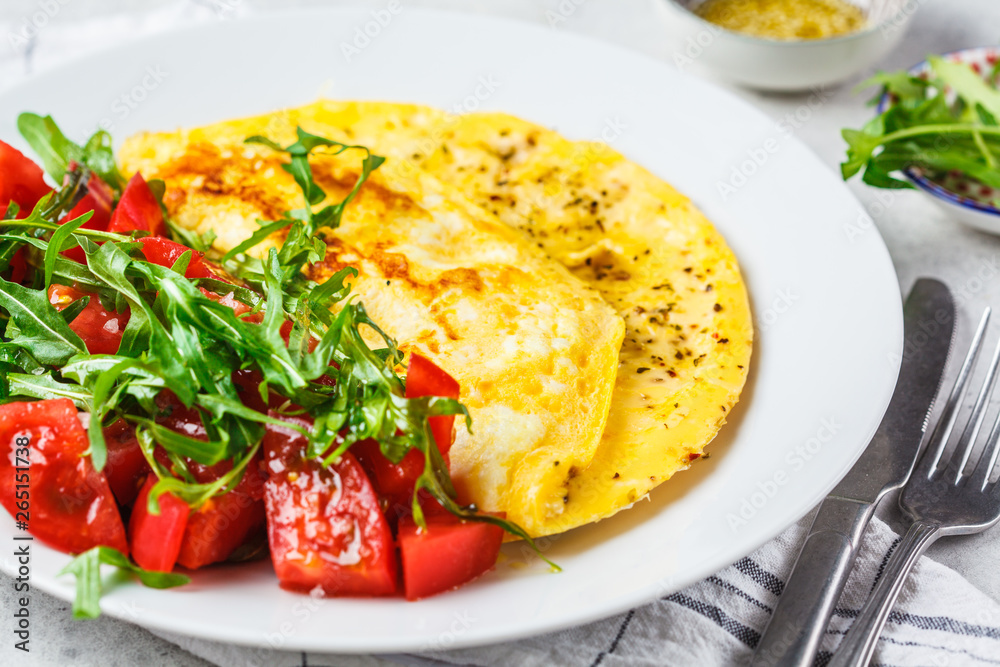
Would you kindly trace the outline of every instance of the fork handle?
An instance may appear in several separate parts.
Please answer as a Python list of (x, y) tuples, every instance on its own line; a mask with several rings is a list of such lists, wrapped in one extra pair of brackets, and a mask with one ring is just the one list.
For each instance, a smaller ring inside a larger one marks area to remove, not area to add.
[(878, 583), (829, 663), (827, 667), (865, 667), (869, 663), (878, 639), (908, 575), (922, 554), (940, 535), (940, 525), (917, 520), (909, 528), (887, 565)]

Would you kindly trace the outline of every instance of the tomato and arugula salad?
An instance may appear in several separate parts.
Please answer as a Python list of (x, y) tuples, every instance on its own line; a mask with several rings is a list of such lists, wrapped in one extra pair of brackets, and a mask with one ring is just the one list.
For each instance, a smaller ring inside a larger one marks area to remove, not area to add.
[[(136, 174), (126, 180), (116, 166), (108, 134), (100, 131), (81, 147), (64, 136), (50, 117), (22, 113), (18, 127), (42, 162), (42, 167), (5, 142), (0, 147), (0, 502), (13, 515), (23, 511), (30, 534), (53, 548), (76, 555), (63, 572), (77, 577), (75, 616), (98, 616), (102, 564), (123, 568), (151, 587), (173, 587), (189, 581), (181, 571), (270, 555), (280, 585), (289, 590), (347, 596), (402, 596), (415, 600), (460, 586), (494, 567), (505, 531), (531, 541), (522, 529), (501, 517), (457, 505), (447, 463), (457, 415), (472, 428), (457, 382), (429, 360), (412, 353), (408, 360), (350, 294), (351, 267), (317, 285), (302, 269), (324, 258), (323, 229), (337, 227), (345, 207), (382, 159), (369, 151), (298, 131), (298, 141), (284, 148), (261, 136), (246, 139), (281, 152), (303, 193), (304, 208), (290, 211), (223, 256), (210, 254), (212, 239), (175, 227), (162, 205), (163, 183)], [(348, 149), (364, 155), (356, 187), (344, 201), (318, 209), (326, 195), (313, 180), (308, 158), (315, 151), (342, 153)], [(246, 252), (278, 230), (284, 230), (284, 243), (260, 260)], [(378, 335), (384, 346), (372, 349), (361, 336), (362, 326)]]

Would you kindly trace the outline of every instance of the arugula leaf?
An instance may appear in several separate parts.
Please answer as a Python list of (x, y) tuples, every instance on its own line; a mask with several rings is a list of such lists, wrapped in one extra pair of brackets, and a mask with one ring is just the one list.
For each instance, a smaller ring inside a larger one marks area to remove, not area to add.
[(84, 247), (88, 266), (97, 278), (116, 291), (128, 304), (131, 309), (131, 315), (125, 330), (119, 352), (122, 356), (133, 356), (149, 349), (152, 344), (153, 324), (149, 305), (142, 297), (136, 287), (125, 275), (125, 270), (133, 263), (128, 251), (137, 249), (138, 245), (109, 243), (100, 246)]
[(110, 135), (105, 130), (98, 130), (82, 147), (66, 137), (50, 116), (41, 117), (37, 114), (25, 112), (19, 115), (17, 122), (18, 130), (41, 160), (45, 169), (57, 183), (62, 184), (72, 162), (80, 163), (95, 173), (117, 192), (121, 191), (125, 182), (118, 169), (114, 157)]
[(59, 312), (63, 319), (69, 324), (71, 324), (89, 304), (91, 300), (91, 296), (84, 296), (84, 297), (77, 299), (61, 310)]
[(25, 113), (19, 115), (17, 122), (18, 130), (41, 160), (45, 169), (57, 183), (62, 183), (70, 162), (83, 160), (83, 149), (65, 136), (50, 116), (43, 117), (33, 113)]
[(125, 358), (119, 361), (113, 366), (98, 376), (92, 387), (94, 411), (88, 425), (88, 435), (90, 443), (90, 453), (93, 465), (98, 472), (102, 471), (107, 459), (106, 442), (103, 433), (103, 417), (112, 410), (117, 403), (119, 394), (115, 391), (115, 381), (131, 369), (142, 365), (142, 360)]
[(244, 241), (238, 244), (228, 251), (221, 259), (223, 263), (235, 257), (260, 244), (276, 232), (287, 227), (295, 222), (285, 219), (267, 223), (261, 222), (260, 228)]
[(92, 397), (90, 393), (78, 385), (58, 381), (52, 375), (40, 374), (6, 373), (6, 379), (9, 384), (9, 396), (33, 398), (38, 399), (69, 398), (80, 409), (89, 413), (92, 409)]
[(134, 576), (145, 586), (158, 589), (164, 589), (184, 585), (190, 582), (190, 578), (180, 574), (150, 571), (142, 569), (117, 550), (106, 546), (98, 546), (84, 552), (75, 558), (60, 571), (58, 575), (72, 574), (76, 579), (76, 593), (73, 605), (73, 618), (78, 619), (97, 619), (101, 613), (99, 602), (102, 591), (102, 585), (100, 568), (102, 564), (113, 566)]
[(99, 130), (88, 139), (82, 150), (82, 160), (85, 165), (116, 191), (121, 192), (126, 185), (126, 181), (119, 171), (114, 155), (112, 139), (109, 133), (103, 130)]
[[(213, 244), (217, 237), (215, 233), (211, 230), (204, 234), (200, 234), (186, 229), (176, 224), (169, 216), (165, 216), (164, 219), (171, 235), (181, 243), (199, 252), (207, 252), (211, 249)], [(162, 183), (162, 181), (149, 181), (152, 183), (157, 182)], [(161, 199), (162, 195), (157, 198)]]
[(76, 242), (66, 243), (74, 232), (92, 218), (94, 211), (90, 211), (74, 219), (64, 223), (54, 232), (49, 240), (49, 245), (46, 250), (44, 262), (44, 284), (46, 288), (51, 284), (57, 258), (61, 252), (75, 246), (80, 245)]
[[(221, 261), (226, 262), (262, 242), (276, 231), (287, 227), (287, 232), (278, 254), (279, 263), (285, 275), (283, 285), (290, 290), (303, 289), (294, 285), (302, 282), (301, 269), (307, 264), (323, 261), (326, 249), (322, 228), (338, 228), (345, 209), (374, 170), (384, 163), (385, 158), (372, 154), (368, 147), (347, 144), (308, 133), (300, 127), (296, 129), (298, 140), (284, 148), (266, 137), (257, 135), (246, 139), (245, 143), (264, 145), (276, 151), (287, 153), (291, 160), (281, 167), (292, 176), (302, 191), (306, 206), (301, 210), (291, 211), (281, 220), (263, 224), (251, 237), (228, 252)], [(319, 211), (314, 211), (313, 207), (323, 202), (328, 195), (315, 181), (309, 159), (314, 152), (324, 148), (333, 149), (322, 153), (336, 156), (352, 149), (364, 151), (361, 171), (352, 189), (343, 200), (329, 205)]]
[(45, 292), (27, 288), (0, 278), (0, 305), (8, 314), (10, 318), (6, 334), (11, 343), (30, 351), (41, 364), (57, 366), (64, 364), (74, 354), (87, 352), (84, 343), (49, 302)]

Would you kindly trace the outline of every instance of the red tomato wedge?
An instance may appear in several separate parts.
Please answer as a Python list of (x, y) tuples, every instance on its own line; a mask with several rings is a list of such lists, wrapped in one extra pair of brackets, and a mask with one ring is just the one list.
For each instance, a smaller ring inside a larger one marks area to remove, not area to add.
[[(196, 510), (190, 513), (176, 563), (190, 569), (196, 569), (228, 559), (234, 551), (264, 528), (265, 522), (263, 495), (264, 475), (261, 470), (262, 453), (249, 462), (238, 484), (230, 492), (212, 498)], [(206, 439), (206, 432), (195, 408), (186, 408), (171, 394), (164, 392), (157, 397), (157, 404), (164, 409), (164, 415), (156, 420), (171, 429), (195, 439)], [(198, 483), (211, 483), (232, 469), (232, 461), (223, 461), (212, 466), (206, 466), (187, 459), (188, 469)], [(162, 464), (169, 465), (164, 452), (157, 449), (157, 458)]]
[[(395, 516), (406, 514), (409, 510), (416, 480), (424, 471), (424, 455), (418, 451), (411, 451), (398, 464), (394, 464), (384, 457), (376, 442), (370, 440), (357, 443), (351, 449), (365, 468), (377, 490), (388, 502), (388, 515)], [(414, 398), (428, 396), (438, 396), (459, 399), (460, 386), (456, 380), (429, 360), (417, 354), (412, 354), (406, 381), (406, 398)], [(429, 418), (429, 424), (439, 450), (447, 463), (452, 440), (454, 416), (441, 416)]]
[[(65, 217), (64, 221), (72, 220), (92, 210), (94, 215), (81, 227), (92, 230), (107, 231), (114, 206), (114, 191), (97, 174), (91, 174), (87, 183), (87, 193)], [(78, 246), (64, 251), (63, 255), (82, 264), (86, 264), (86, 256), (82, 249)], [(75, 167), (71, 163), (70, 170)]]
[(152, 471), (142, 452), (135, 435), (134, 427), (121, 418), (103, 430), (107, 451), (107, 459), (103, 472), (118, 503), (122, 505), (130, 505), (135, 499), (143, 482)]
[[(329, 467), (306, 457), (306, 438), (291, 429), (268, 425), (263, 442), (268, 479), (265, 485), (269, 542), (273, 564), (281, 586), (286, 589), (307, 592), (319, 587), (326, 595), (349, 596), (377, 596), (394, 594), (397, 589), (397, 570), (395, 548), (388, 524), (380, 509), (377, 497), (365, 473), (352, 454), (346, 452), (339, 462)], [(270, 415), (309, 428), (312, 421), (302, 418), (286, 418), (273, 411)]]
[(503, 528), (482, 522), (463, 521), (448, 513), (435, 512), (425, 515), (427, 527), (421, 531), (410, 516), (400, 520), (398, 535), (402, 565), (405, 595), (408, 600), (415, 600), (453, 589), (478, 577), (494, 567), (503, 539)]
[(397, 464), (393, 464), (383, 455), (377, 442), (373, 440), (364, 440), (352, 445), (350, 450), (362, 465), (378, 493), (386, 502), (385, 512), (393, 519), (409, 512), (416, 481), (424, 470), (424, 455), (418, 451), (411, 451)]
[(128, 548), (121, 516), (105, 477), (94, 469), (88, 456), (83, 455), (89, 447), (86, 433), (78, 417), (76, 408), (70, 400), (62, 398), (35, 402), (19, 402), (0, 405), (0, 501), (16, 520), (26, 522), (32, 535), (52, 547), (65, 552), (79, 553), (99, 545), (109, 546), (127, 554)]
[[(413, 352), (410, 359), (406, 383), (406, 398), (434, 396), (456, 399), (460, 397), (460, 385), (453, 377), (429, 360)], [(439, 416), (429, 418), (429, 423), (439, 449), (447, 462), (453, 436), (454, 416)]]
[[(178, 557), (177, 562), (187, 568), (195, 569), (226, 560), (242, 545), (264, 528), (266, 519), (263, 491), (264, 478), (259, 465), (264, 456), (260, 454), (249, 462), (239, 483), (230, 492), (212, 498), (199, 508), (191, 512)], [(231, 461), (225, 461), (209, 468), (189, 461), (189, 468), (198, 482), (205, 483), (215, 480), (233, 468)]]
[(167, 230), (159, 203), (140, 173), (136, 173), (128, 182), (123, 192), (120, 200), (111, 217), (108, 227), (108, 231), (122, 234), (128, 234), (136, 230), (146, 231), (155, 236), (166, 236)]
[(122, 336), (130, 317), (130, 312), (119, 313), (107, 311), (103, 308), (97, 295), (85, 292), (69, 286), (54, 284), (49, 287), (49, 301), (59, 312), (79, 299), (90, 296), (90, 301), (70, 324), (70, 328), (82, 339), (91, 354), (116, 354), (120, 346)]
[(217, 278), (216, 274), (211, 271), (203, 261), (204, 253), (199, 252), (180, 244), (159, 236), (152, 236), (138, 239), (143, 245), (142, 252), (148, 261), (154, 264), (170, 268), (184, 252), (190, 251), (192, 255), (184, 276), (190, 279), (203, 278)]
[(148, 507), (148, 496), (159, 479), (152, 473), (146, 479), (131, 515), (129, 525), (129, 541), (132, 557), (139, 566), (147, 570), (165, 572), (172, 571), (177, 560), (189, 515), (189, 508), (187, 504), (169, 493), (162, 493), (158, 499), (160, 514), (150, 514)]
[(20, 208), (17, 218), (25, 218), (43, 196), (53, 190), (45, 183), (42, 169), (38, 165), (12, 146), (0, 141), (0, 218), (5, 213), (10, 202), (15, 201)]
[(259, 388), (264, 376), (259, 371), (252, 369), (236, 370), (232, 374), (232, 379), (237, 389), (241, 401), (247, 406), (261, 413), (266, 413), (269, 407), (261, 396)]

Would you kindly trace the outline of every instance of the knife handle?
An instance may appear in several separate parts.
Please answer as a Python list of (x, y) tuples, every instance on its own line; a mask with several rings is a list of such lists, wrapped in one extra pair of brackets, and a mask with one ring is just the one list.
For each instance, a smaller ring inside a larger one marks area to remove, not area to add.
[(874, 504), (829, 495), (821, 505), (770, 620), (758, 644), (751, 663), (752, 667), (811, 667), (835, 605), (841, 594), (856, 556), (861, 537), (874, 512)]

